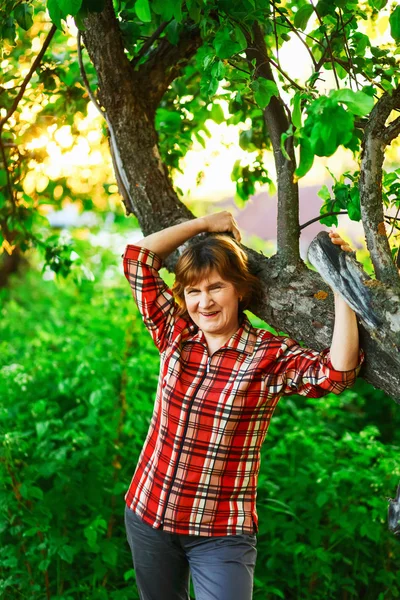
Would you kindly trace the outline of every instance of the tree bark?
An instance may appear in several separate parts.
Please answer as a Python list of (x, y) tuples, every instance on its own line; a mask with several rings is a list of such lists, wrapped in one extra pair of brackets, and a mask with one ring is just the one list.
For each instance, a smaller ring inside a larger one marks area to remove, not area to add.
[[(146, 89), (143, 78), (136, 73), (125, 54), (118, 24), (111, 1), (107, 0), (105, 10), (100, 13), (92, 13), (86, 21), (87, 28), (84, 34), (85, 44), (97, 72), (99, 85), (98, 98), (105, 111), (113, 149), (113, 161), (118, 169), (118, 179), (122, 181), (129, 199), (129, 204), (125, 203), (128, 213), (134, 212), (145, 235), (162, 229), (171, 224), (191, 218), (192, 214), (178, 198), (174, 190), (166, 168), (162, 161), (159, 153), (153, 117), (153, 107), (147, 104)], [(159, 94), (160, 86), (153, 86), (149, 80), (148, 84), (151, 91), (156, 87)], [(167, 78), (165, 85), (170, 84)]]
[[(290, 160), (285, 157), (281, 148), (281, 135), (287, 131), (290, 124), (286, 115), (282, 99), (273, 96), (269, 104), (264, 110), (264, 118), (272, 143), (277, 176), (278, 215), (277, 222), (277, 252), (283, 263), (294, 264), (300, 261), (299, 240), (300, 235), (299, 214), (299, 203), (298, 184), (294, 182), (294, 172), (296, 168), (296, 162), (292, 136), (286, 140), (286, 150)], [(256, 59), (256, 75), (274, 82), (274, 77), (270, 65), (263, 33), (256, 21), (253, 27), (253, 39), (246, 53), (249, 60)]]

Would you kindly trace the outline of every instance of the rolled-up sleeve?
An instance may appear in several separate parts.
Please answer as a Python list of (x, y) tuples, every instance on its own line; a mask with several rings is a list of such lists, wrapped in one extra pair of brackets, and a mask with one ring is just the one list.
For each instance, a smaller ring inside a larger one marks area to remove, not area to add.
[(132, 293), (144, 323), (159, 351), (163, 352), (168, 344), (176, 318), (176, 311), (178, 307), (171, 290), (161, 277), (158, 272), (162, 265), (162, 258), (152, 251), (143, 247), (129, 244), (122, 255), (124, 273), (130, 285)]
[(329, 393), (339, 394), (344, 390), (351, 387), (355, 382), (365, 358), (363, 348), (359, 349), (358, 365), (354, 368), (346, 371), (336, 370), (332, 365), (329, 347), (319, 352), (308, 348), (301, 347), (294, 339), (284, 337), (275, 358), (274, 371), (274, 382), (278, 382), (280, 389), (278, 393), (285, 396), (295, 394), (316, 398), (323, 396)]

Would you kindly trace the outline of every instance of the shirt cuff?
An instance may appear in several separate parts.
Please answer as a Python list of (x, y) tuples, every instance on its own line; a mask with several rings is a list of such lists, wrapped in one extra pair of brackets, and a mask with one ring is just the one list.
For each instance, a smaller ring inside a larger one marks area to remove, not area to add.
[(121, 256), (124, 262), (130, 260), (142, 263), (154, 268), (158, 271), (162, 266), (163, 261), (159, 255), (152, 251), (144, 247), (139, 246), (132, 244), (127, 244), (125, 251)]
[(365, 360), (365, 354), (363, 349), (359, 348), (358, 364), (355, 368), (348, 370), (344, 371), (336, 370), (332, 364), (331, 359), (330, 348), (325, 350), (325, 359), (324, 361), (330, 372), (329, 378), (335, 381), (348, 382), (354, 380), (358, 375), (360, 371), (361, 367)]

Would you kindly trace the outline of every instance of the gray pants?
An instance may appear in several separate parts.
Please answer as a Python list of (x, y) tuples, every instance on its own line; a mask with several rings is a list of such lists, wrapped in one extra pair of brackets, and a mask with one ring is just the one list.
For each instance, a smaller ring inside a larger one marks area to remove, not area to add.
[(257, 556), (257, 537), (255, 533), (224, 536), (207, 536), (176, 534), (153, 528), (149, 525), (125, 505), (125, 524), (128, 542), (131, 550), (140, 600), (190, 600), (189, 589), (191, 574), (196, 600), (252, 600), (254, 570)]

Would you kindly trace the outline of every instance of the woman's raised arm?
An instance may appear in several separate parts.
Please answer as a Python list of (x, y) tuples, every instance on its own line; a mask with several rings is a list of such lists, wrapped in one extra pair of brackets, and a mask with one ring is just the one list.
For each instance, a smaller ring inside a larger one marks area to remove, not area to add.
[(186, 241), (197, 234), (207, 231), (219, 232), (232, 231), (238, 241), (240, 241), (241, 237), (235, 220), (229, 211), (222, 211), (217, 213), (210, 215), (189, 220), (177, 225), (171, 226), (160, 231), (151, 234), (135, 243), (136, 246), (140, 246), (152, 251), (162, 259), (164, 259)]

